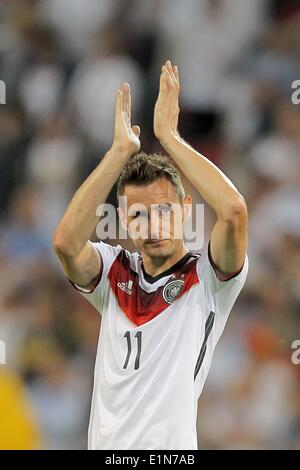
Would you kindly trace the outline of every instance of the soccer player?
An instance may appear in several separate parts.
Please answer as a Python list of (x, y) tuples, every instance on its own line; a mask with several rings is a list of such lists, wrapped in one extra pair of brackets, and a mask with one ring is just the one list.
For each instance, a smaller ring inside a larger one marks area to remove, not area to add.
[[(197, 449), (196, 417), (198, 400), (207, 376), (213, 353), (235, 301), (245, 282), (248, 270), (247, 243), (247, 209), (244, 199), (227, 177), (213, 164), (183, 141), (177, 129), (179, 110), (179, 81), (178, 68), (167, 61), (162, 67), (159, 93), (154, 112), (154, 133), (166, 151), (218, 216), (208, 246), (202, 254), (187, 250), (183, 239), (183, 226), (192, 202), (190, 196), (184, 194), (178, 170), (169, 157), (140, 154), (139, 126), (131, 126), (131, 100), (129, 83), (123, 84), (117, 93), (113, 144), (99, 165), (76, 192), (55, 232), (53, 240), (54, 248), (70, 281), (102, 315), (99, 343), (96, 362), (88, 441), (88, 449)], [(146, 208), (131, 214), (119, 207), (118, 211), (123, 225), (131, 236), (130, 223), (139, 220), (150, 221), (146, 237), (133, 236), (137, 251), (131, 253), (120, 246), (112, 246), (101, 241), (94, 243), (88, 240), (98, 221), (97, 207), (105, 201), (112, 187), (118, 179), (118, 196), (126, 196), (128, 208), (137, 204)], [(163, 232), (161, 223), (166, 214), (170, 215), (169, 233)], [(175, 225), (175, 213), (178, 206), (182, 208), (180, 223)], [(180, 230), (182, 237), (173, 235)]]

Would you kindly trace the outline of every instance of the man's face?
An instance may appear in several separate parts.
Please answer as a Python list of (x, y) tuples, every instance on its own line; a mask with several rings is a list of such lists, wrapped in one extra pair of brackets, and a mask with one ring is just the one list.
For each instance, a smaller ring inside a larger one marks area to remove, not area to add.
[[(166, 178), (161, 178), (154, 182), (145, 186), (138, 186), (131, 184), (125, 186), (124, 193), (127, 205), (127, 215), (122, 209), (122, 204), (119, 213), (124, 225), (137, 248), (151, 258), (163, 258), (172, 256), (178, 247), (181, 247), (183, 242), (183, 223), (184, 219), (183, 208), (183, 204), (181, 204), (175, 187)], [(183, 202), (190, 202), (190, 198), (188, 195)]]

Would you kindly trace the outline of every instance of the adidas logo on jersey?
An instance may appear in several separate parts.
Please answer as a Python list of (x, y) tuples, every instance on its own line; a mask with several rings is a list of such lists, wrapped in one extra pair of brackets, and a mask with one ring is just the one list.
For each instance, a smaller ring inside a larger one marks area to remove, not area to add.
[(132, 294), (132, 288), (133, 282), (134, 281), (130, 280), (126, 282), (118, 282), (117, 285), (120, 289), (130, 295)]

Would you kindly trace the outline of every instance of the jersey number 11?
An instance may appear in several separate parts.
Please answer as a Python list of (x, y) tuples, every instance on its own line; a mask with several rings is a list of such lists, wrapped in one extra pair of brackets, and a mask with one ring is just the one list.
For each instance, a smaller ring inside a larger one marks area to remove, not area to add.
[[(142, 332), (138, 330), (134, 336), (136, 339), (137, 337), (137, 350), (134, 367), (136, 370), (139, 369), (141, 352), (142, 340)], [(123, 335), (127, 340), (127, 354), (125, 362), (123, 366), (123, 369), (127, 369), (127, 368), (131, 354), (132, 349), (131, 342), (131, 338), (130, 331), (125, 331), (127, 332)]]

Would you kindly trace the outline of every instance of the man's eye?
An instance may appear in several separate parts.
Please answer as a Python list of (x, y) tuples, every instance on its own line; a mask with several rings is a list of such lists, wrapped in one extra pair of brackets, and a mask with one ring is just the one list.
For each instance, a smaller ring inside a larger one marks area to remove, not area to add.
[(165, 213), (169, 213), (171, 209), (170, 206), (160, 206), (159, 209), (160, 212)]

